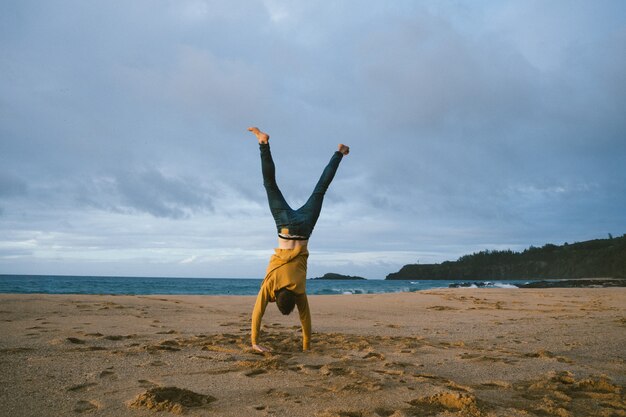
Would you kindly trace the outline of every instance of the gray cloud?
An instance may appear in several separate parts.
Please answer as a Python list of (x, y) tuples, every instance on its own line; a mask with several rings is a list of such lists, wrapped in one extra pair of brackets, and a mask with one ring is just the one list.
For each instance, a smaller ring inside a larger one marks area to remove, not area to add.
[(622, 114), (626, 104), (626, 56), (621, 52), (626, 39), (626, 6), (620, 1), (586, 2), (483, 1), (470, 5), (439, 1), (376, 3), (345, 2), (323, 5), (303, 2), (251, 1), (235, 4), (213, 1), (187, 0), (178, 2), (88, 3), (77, 1), (3, 3), (0, 7), (0, 97), (0, 253), (8, 254), (0, 264), (3, 271), (64, 273), (71, 271), (202, 276), (260, 276), (265, 266), (265, 250), (273, 246), (273, 227), (262, 186), (256, 143), (244, 128), (255, 123), (271, 132), (279, 183), (291, 205), (303, 204), (338, 141), (353, 146), (330, 190), (312, 242), (311, 274), (319, 275), (330, 270), (379, 278), (410, 261), (440, 261), (485, 248), (519, 248), (623, 233), (626, 198), (626, 122)]
[(160, 172), (156, 170), (150, 170), (137, 173), (127, 173), (116, 176), (115, 186), (121, 197), (122, 203), (137, 210), (146, 212), (158, 217), (168, 217), (179, 218), (189, 216), (194, 208), (212, 210), (211, 192), (196, 185), (192, 181), (166, 177)]
[(8, 197), (22, 195), (27, 192), (27, 186), (25, 181), (14, 175), (9, 173), (0, 172), (0, 197)]

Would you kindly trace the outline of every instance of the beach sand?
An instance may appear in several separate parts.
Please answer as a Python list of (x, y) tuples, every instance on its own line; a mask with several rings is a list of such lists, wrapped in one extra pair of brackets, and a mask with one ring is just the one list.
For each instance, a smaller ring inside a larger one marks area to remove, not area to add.
[(166, 416), (183, 414), (193, 416), (386, 416), (626, 416), (626, 288), (598, 289), (455, 289), (396, 294), (309, 297), (313, 320), (312, 351), (302, 352), (298, 314), (285, 317), (270, 303), (263, 322), (262, 343), (275, 350), (270, 354), (257, 354), (249, 349), (249, 324), (255, 297), (195, 296), (0, 295), (0, 416)]

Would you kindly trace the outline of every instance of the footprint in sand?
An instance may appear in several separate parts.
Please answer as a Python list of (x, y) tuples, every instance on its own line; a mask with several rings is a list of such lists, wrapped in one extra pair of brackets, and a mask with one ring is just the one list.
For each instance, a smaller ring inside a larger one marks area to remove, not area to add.
[(96, 401), (90, 400), (92, 401), (81, 400), (76, 403), (74, 407), (74, 411), (78, 413), (87, 413), (92, 412), (100, 408), (100, 404)]
[(137, 381), (142, 388), (146, 388), (148, 389), (158, 387), (159, 384), (153, 382), (149, 380), (141, 379)]
[(453, 307), (447, 306), (436, 305), (434, 306), (427, 307), (427, 309), (438, 311), (445, 311), (458, 310), (458, 309)]
[(382, 407), (377, 407), (379, 408), (375, 408), (374, 411), (376, 414), (377, 415), (383, 417), (388, 417), (392, 416), (395, 412), (395, 410), (390, 409)]
[(559, 362), (566, 363), (572, 363), (574, 362), (570, 359), (562, 356), (558, 356), (551, 352), (544, 349), (539, 350), (531, 353), (527, 353), (522, 356), (530, 358), (550, 359), (554, 359)]
[(114, 368), (112, 367), (110, 367), (100, 372), (99, 377), (100, 378), (112, 378), (115, 376), (115, 372), (111, 370)]
[(479, 387), (483, 389), (509, 389), (513, 386), (511, 384), (505, 381), (493, 380), (495, 381), (491, 381), (485, 382), (480, 384)]
[(291, 396), (288, 392), (284, 391), (277, 390), (273, 388), (269, 388), (269, 389), (265, 391), (265, 395), (268, 396), (285, 399), (285, 398), (289, 398)]
[(66, 389), (66, 391), (70, 392), (83, 391), (88, 390), (88, 388), (92, 387), (97, 385), (97, 383), (92, 382), (88, 382), (86, 383), (85, 383), (74, 385)]
[(318, 374), (319, 369), (321, 369), (323, 365), (309, 364), (299, 364), (294, 367), (289, 369), (307, 374)]
[(267, 373), (267, 370), (261, 369), (253, 369), (255, 370), (248, 371), (243, 374), (248, 377), (252, 377), (263, 374)]
[(182, 350), (177, 346), (180, 346), (178, 342), (174, 340), (166, 340), (156, 345), (149, 345), (143, 346), (143, 349), (152, 354), (161, 351), (178, 351)]
[(323, 365), (320, 369), (320, 374), (326, 376), (341, 376), (350, 374), (352, 372), (350, 369), (340, 365), (326, 364), (328, 365)]
[(172, 330), (156, 332), (156, 334), (178, 334), (178, 332), (177, 331), (172, 329)]
[(370, 359), (372, 358), (380, 360), (384, 360), (385, 358), (385, 356), (383, 354), (375, 352), (370, 352), (368, 353), (361, 358), (366, 359)]
[(345, 410), (337, 411), (327, 410), (323, 412), (315, 414), (315, 417), (363, 417), (363, 413), (360, 411), (343, 411)]
[(130, 339), (136, 337), (136, 335), (107, 335), (109, 336), (105, 336), (104, 339), (113, 341), (117, 341), (126, 339)]

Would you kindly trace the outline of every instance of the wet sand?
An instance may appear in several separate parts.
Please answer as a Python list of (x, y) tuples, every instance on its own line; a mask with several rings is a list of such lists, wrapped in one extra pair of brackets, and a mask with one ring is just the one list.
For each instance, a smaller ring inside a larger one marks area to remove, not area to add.
[(570, 289), (451, 289), (398, 294), (309, 297), (313, 320), (312, 351), (302, 353), (297, 313), (284, 318), (272, 304), (265, 315), (261, 341), (274, 350), (271, 354), (258, 354), (249, 349), (249, 319), (255, 297), (177, 296), (0, 295), (0, 416), (163, 416), (183, 414), (193, 416), (342, 416), (626, 416), (626, 288)]

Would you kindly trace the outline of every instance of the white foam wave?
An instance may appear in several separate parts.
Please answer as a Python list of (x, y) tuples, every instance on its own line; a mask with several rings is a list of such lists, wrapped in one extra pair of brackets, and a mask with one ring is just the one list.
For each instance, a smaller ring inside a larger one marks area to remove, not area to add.
[(519, 288), (515, 285), (504, 283), (495, 283), (494, 282), (493, 287), (499, 288), (514, 289)]

